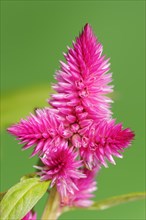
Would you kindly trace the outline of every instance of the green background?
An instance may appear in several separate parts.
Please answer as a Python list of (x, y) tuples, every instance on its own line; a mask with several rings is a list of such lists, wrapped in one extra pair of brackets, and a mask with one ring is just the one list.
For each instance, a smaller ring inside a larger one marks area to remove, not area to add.
[[(37, 158), (28, 159), (31, 150), (21, 152), (21, 146), (4, 130), (7, 126), (32, 112), (35, 107), (41, 107), (47, 105), (46, 100), (49, 96), (50, 90), (50, 83), (54, 82), (53, 75), (55, 70), (59, 69), (59, 60), (63, 58), (62, 51), (67, 52), (66, 46), (71, 44), (87, 22), (91, 24), (99, 40), (104, 45), (104, 54), (111, 58), (111, 70), (113, 73), (113, 83), (115, 86), (115, 91), (113, 95), (114, 103), (112, 109), (117, 122), (124, 122), (125, 127), (130, 127), (135, 131), (136, 135), (135, 140), (132, 145), (124, 154), (124, 159), (116, 159), (117, 165), (115, 166), (109, 164), (109, 169), (103, 168), (98, 177), (98, 190), (96, 194), (95, 200), (103, 199), (111, 196), (139, 191), (144, 191), (145, 185), (145, 154), (144, 137), (145, 133), (144, 114), (145, 113), (144, 106), (144, 64), (145, 60), (144, 41), (145, 37), (144, 31), (145, 27), (144, 18), (145, 13), (144, 8), (145, 1), (140, 1), (135, 1), (1, 1), (2, 10), (1, 35), (1, 50), (2, 54), (1, 59), (1, 75), (2, 83), (1, 87), (2, 103), (1, 168), (1, 185), (2, 191), (6, 190), (18, 181), (23, 174), (30, 173), (35, 170), (31, 167), (37, 162)], [(126, 204), (103, 211), (98, 212), (94, 211), (76, 211), (67, 213), (61, 216), (60, 219), (135, 219), (137, 220), (145, 218), (144, 205), (144, 200)], [(38, 218), (39, 220), (46, 198), (43, 198), (36, 207), (39, 213)]]

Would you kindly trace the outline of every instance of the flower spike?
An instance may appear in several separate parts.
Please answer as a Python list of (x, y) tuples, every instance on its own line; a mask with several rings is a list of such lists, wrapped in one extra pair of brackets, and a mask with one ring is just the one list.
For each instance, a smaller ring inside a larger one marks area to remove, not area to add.
[(70, 114), (78, 120), (79, 118), (79, 113), (75, 111), (76, 107), (82, 108), (82, 113), (85, 112), (88, 117), (93, 119), (97, 121), (101, 119), (108, 119), (111, 117), (110, 104), (112, 100), (104, 95), (112, 92), (112, 85), (108, 85), (112, 80), (111, 73), (107, 73), (109, 70), (109, 59), (105, 59), (105, 56), (102, 56), (102, 45), (98, 41), (93, 32), (89, 24), (86, 24), (83, 31), (73, 44), (73, 49), (69, 47), (68, 52), (65, 56), (67, 63), (61, 62), (61, 70), (57, 71), (56, 76), (58, 83), (52, 87), (59, 93), (57, 94), (53, 94), (51, 99), (49, 101), (53, 108), (58, 109), (63, 115)]

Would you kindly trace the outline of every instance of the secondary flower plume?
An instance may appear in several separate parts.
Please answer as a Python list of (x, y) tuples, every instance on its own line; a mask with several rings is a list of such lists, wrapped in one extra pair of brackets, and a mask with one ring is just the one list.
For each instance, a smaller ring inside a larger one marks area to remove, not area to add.
[(8, 130), (12, 135), (17, 137), (21, 144), (24, 144), (23, 149), (33, 147), (34, 149), (31, 156), (38, 155), (44, 165), (37, 167), (42, 181), (51, 180), (51, 187), (55, 186), (60, 194), (60, 204), (72, 206), (88, 206), (92, 203), (89, 199), (94, 195), (90, 194), (96, 190), (96, 183), (95, 178), (102, 165), (107, 167), (107, 161), (115, 164), (114, 156), (122, 158), (122, 152), (129, 146), (134, 137), (134, 133), (128, 128), (124, 129), (121, 122), (118, 125), (112, 117), (111, 105), (112, 101), (106, 94), (113, 92), (113, 87), (110, 83), (112, 82), (112, 75), (110, 72), (110, 67), (109, 59), (102, 55), (103, 47), (94, 34), (90, 25), (86, 24), (82, 32), (73, 44), (73, 48), (68, 48), (68, 52), (64, 54), (66, 62), (60, 61), (61, 66), (55, 75), (57, 82), (53, 87), (57, 93), (52, 94), (48, 101), (52, 108), (47, 107), (43, 109), (36, 110), (35, 114), (31, 114), (27, 119), (23, 119), (17, 124), (12, 125)]
[(62, 145), (64, 146), (59, 145), (58, 147), (51, 149), (47, 151), (43, 158), (41, 158), (42, 161), (45, 166), (42, 168), (37, 168), (41, 170), (40, 176), (41, 175), (41, 180), (47, 180), (51, 179), (52, 180), (51, 185), (52, 188), (56, 183), (57, 188), (60, 193), (62, 199), (63, 199), (67, 198), (69, 193), (74, 194), (74, 190), (78, 190), (78, 189), (75, 183), (76, 179), (84, 178), (87, 176), (78, 170), (82, 165), (82, 163), (80, 160), (76, 160), (78, 154), (77, 152), (73, 152), (73, 147), (69, 148), (67, 144)]
[(80, 150), (80, 154), (84, 161), (87, 165), (89, 169), (93, 169), (91, 168), (100, 165), (105, 165), (103, 166), (107, 167), (106, 159), (107, 160), (112, 163), (115, 164), (115, 162), (112, 156), (115, 156), (120, 158), (124, 157), (120, 154), (120, 151), (122, 151), (130, 145), (132, 139), (133, 139), (134, 135), (129, 128), (125, 129), (122, 128), (122, 124), (115, 124), (115, 120), (104, 121), (104, 120), (98, 125), (93, 124), (95, 125), (89, 130), (91, 131), (86, 132), (82, 138)]
[(87, 169), (84, 169), (84, 173), (86, 174), (86, 178), (84, 178), (76, 179), (75, 181), (78, 188), (78, 190), (76, 190), (74, 194), (70, 194), (69, 197), (69, 201), (68, 205), (70, 206), (83, 207), (87, 207), (93, 204), (93, 201), (89, 200), (93, 197), (93, 195), (92, 193), (97, 190), (97, 184), (95, 178), (96, 174), (99, 170), (99, 167), (96, 167), (91, 171)]
[(30, 114), (32, 115), (27, 118), (27, 120), (21, 120), (20, 123), (13, 126), (8, 129), (9, 132), (17, 136), (19, 140), (21, 140), (20, 144), (24, 144), (23, 149), (31, 148), (29, 147), (34, 146), (35, 146), (32, 156), (33, 156), (38, 153), (40, 154), (38, 155), (42, 155), (46, 152), (45, 151), (57, 145), (61, 146), (65, 144), (67, 140), (65, 139), (72, 136), (72, 133), (69, 128), (65, 128), (65, 119), (55, 113), (59, 111), (57, 111), (53, 109), (46, 108), (44, 109), (40, 109), (36, 110), (36, 115)]

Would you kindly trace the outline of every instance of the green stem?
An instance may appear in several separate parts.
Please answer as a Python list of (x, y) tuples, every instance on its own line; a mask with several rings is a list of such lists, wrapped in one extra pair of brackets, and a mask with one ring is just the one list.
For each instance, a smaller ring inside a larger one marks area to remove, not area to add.
[[(131, 193), (123, 195), (115, 196), (116, 197), (107, 198), (107, 199), (95, 202), (91, 206), (87, 207), (86, 210), (97, 210), (95, 211), (107, 209), (117, 205), (121, 205), (120, 204), (132, 201), (134, 201), (142, 199), (146, 199), (146, 192), (134, 192), (136, 193)], [(85, 208), (73, 207), (66, 207), (68, 206), (64, 207), (63, 206), (62, 213), (64, 212), (73, 211), (78, 209), (82, 210), (80, 209), (84, 210)]]
[(47, 201), (46, 204), (41, 220), (57, 220), (60, 214), (61, 214), (60, 205), (60, 200), (59, 195), (55, 187), (53, 187), (51, 191)]

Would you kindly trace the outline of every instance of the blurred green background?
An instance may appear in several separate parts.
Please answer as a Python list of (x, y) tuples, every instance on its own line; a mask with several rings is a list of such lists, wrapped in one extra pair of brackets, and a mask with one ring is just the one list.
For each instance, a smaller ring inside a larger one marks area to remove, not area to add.
[[(145, 190), (145, 149), (144, 141), (145, 131), (144, 116), (145, 112), (144, 107), (144, 87), (145, 55), (144, 51), (145, 29), (144, 17), (145, 11), (144, 6), (146, 1), (49, 1), (10, 1), (1, 1), (2, 10), (1, 13), (2, 18), (1, 27), (2, 54), (1, 59), (1, 77), (2, 81), (1, 88), (2, 101), (1, 140), (1, 190), (4, 191), (19, 181), (20, 177), (24, 174), (33, 172), (32, 166), (37, 163), (37, 158), (28, 159), (31, 150), (21, 152), (21, 146), (9, 135), (5, 131), (6, 127), (24, 117), (34, 110), (34, 108), (47, 105), (46, 99), (49, 97), (50, 89), (50, 83), (54, 81), (53, 77), (55, 70), (59, 69), (59, 60), (63, 58), (62, 51), (66, 52), (66, 45), (71, 46), (72, 42), (82, 29), (86, 22), (91, 24), (99, 40), (104, 45), (104, 54), (111, 58), (111, 70), (113, 73), (113, 83), (115, 86), (115, 92), (113, 96), (115, 102), (112, 109), (118, 122), (124, 122), (125, 127), (129, 126), (135, 131), (136, 136), (132, 146), (124, 154), (124, 159), (116, 159), (117, 165), (114, 166), (110, 164), (108, 169), (103, 168), (98, 177), (98, 190), (96, 194), (95, 200), (103, 199), (111, 196)], [(76, 211), (67, 213), (61, 216), (59, 220), (68, 219), (135, 219), (145, 219), (145, 201), (138, 201), (131, 203), (125, 204), (103, 211), (98, 212), (94, 211)], [(46, 198), (44, 197), (35, 208), (39, 211), (38, 220), (42, 212), (42, 208)]]

